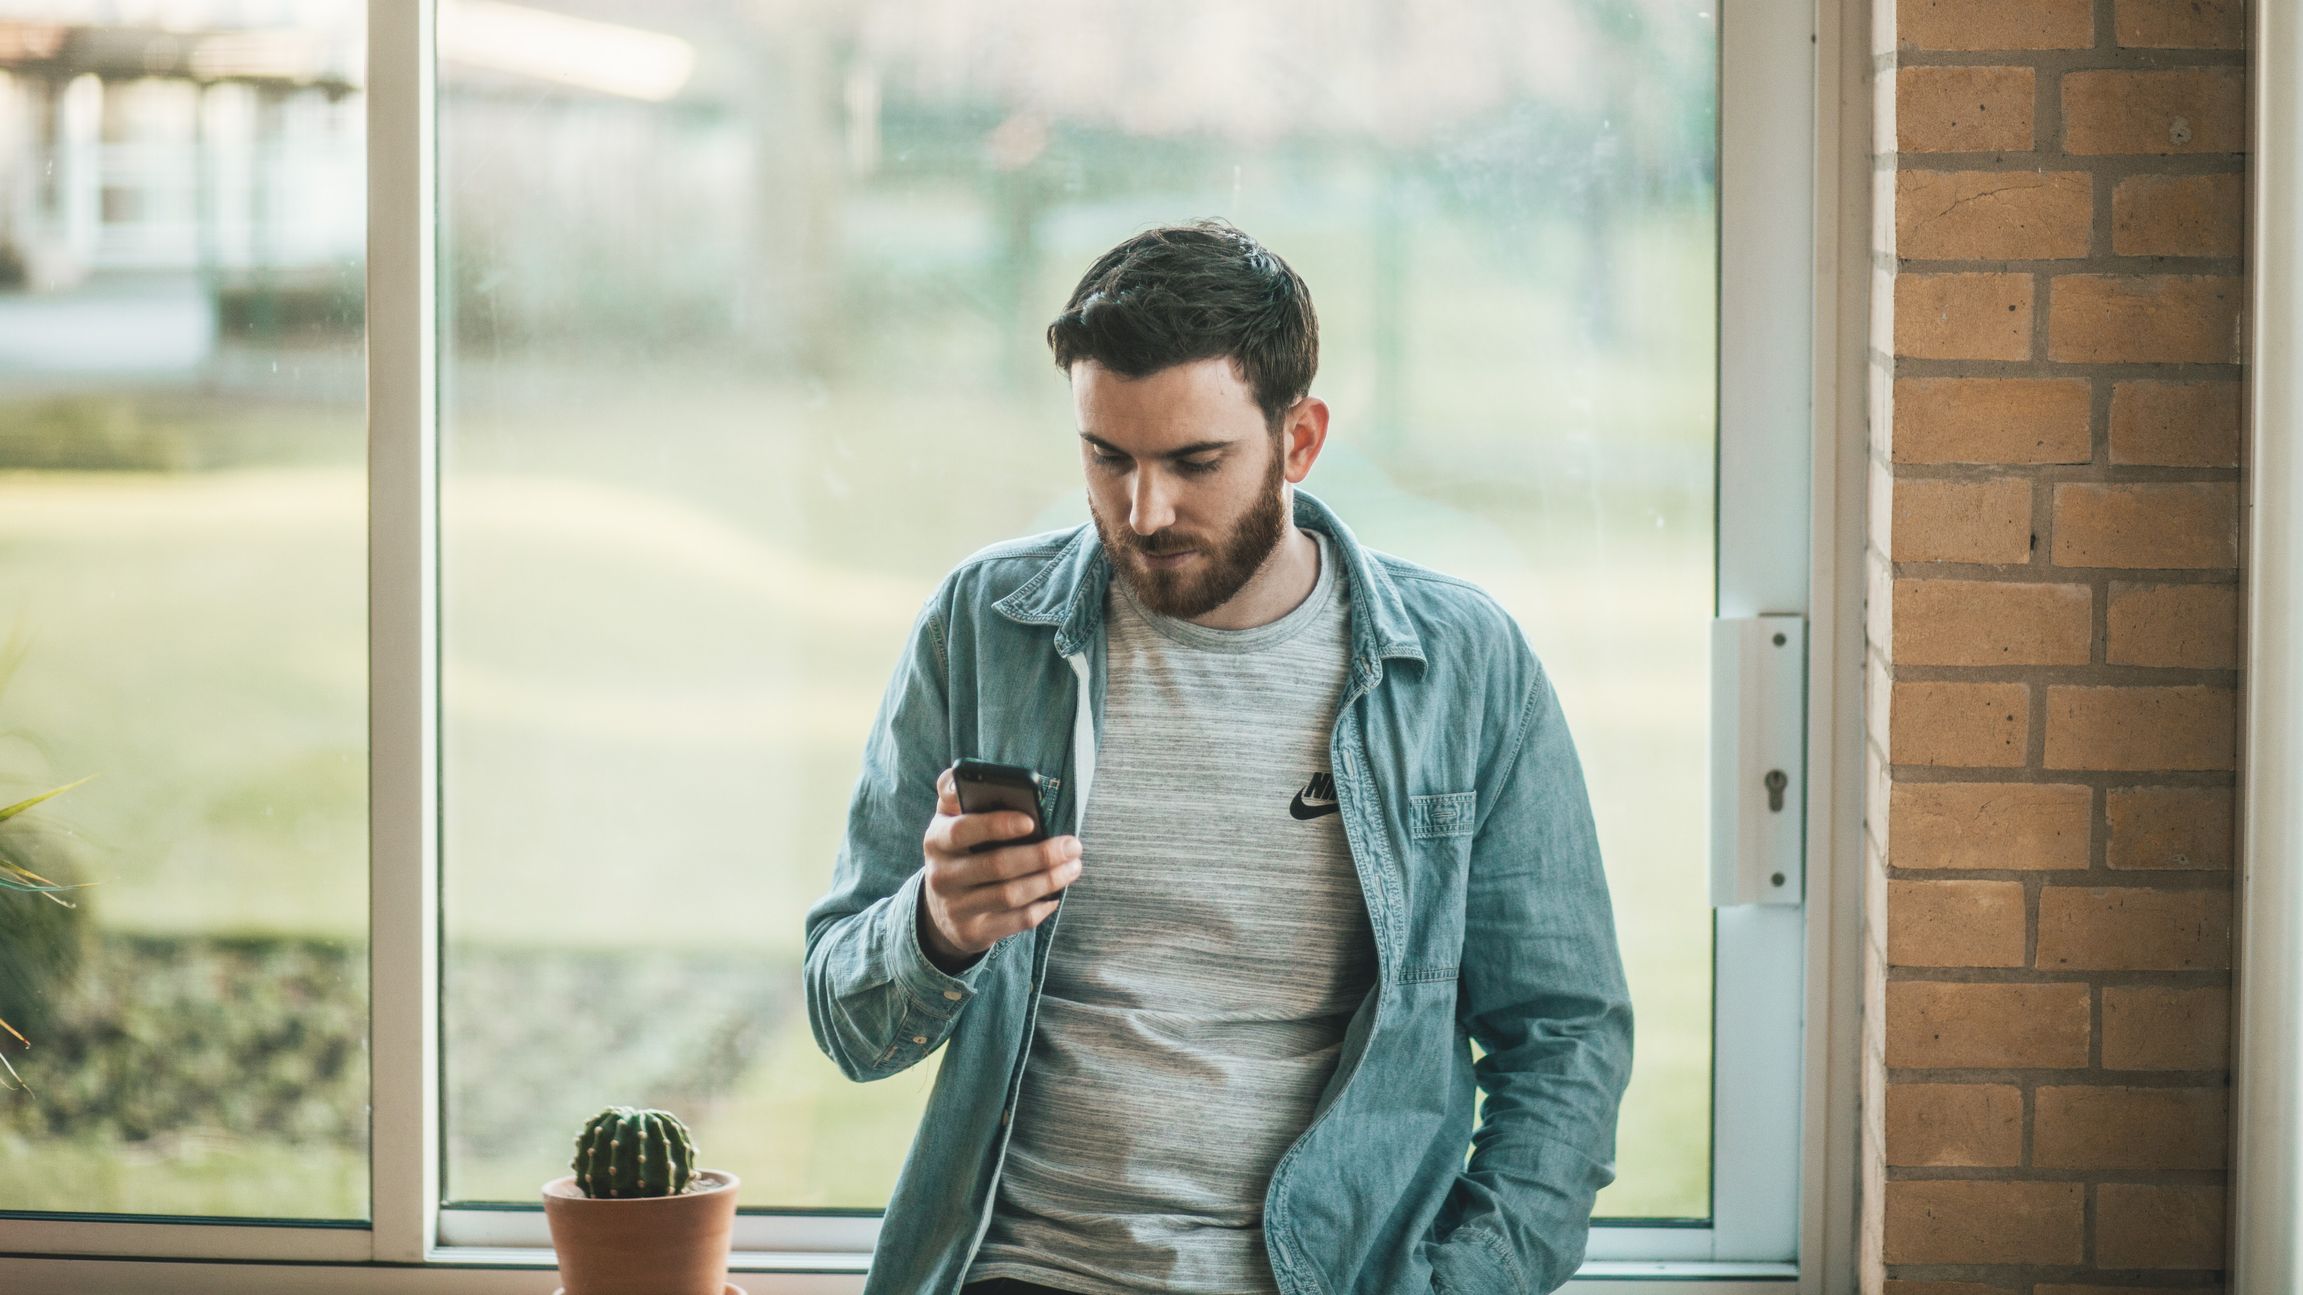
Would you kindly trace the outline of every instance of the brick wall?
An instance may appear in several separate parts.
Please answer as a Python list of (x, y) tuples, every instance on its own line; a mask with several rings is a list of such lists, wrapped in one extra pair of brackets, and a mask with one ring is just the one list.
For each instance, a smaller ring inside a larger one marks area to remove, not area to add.
[(1867, 615), (1866, 957), (1862, 1220), (1863, 1290), (1886, 1295), (2067, 1295), (2223, 1289), (2239, 582), (2240, 358), (2246, 119), (2245, 17), (2238, 0), (1873, 0), (1875, 146)]

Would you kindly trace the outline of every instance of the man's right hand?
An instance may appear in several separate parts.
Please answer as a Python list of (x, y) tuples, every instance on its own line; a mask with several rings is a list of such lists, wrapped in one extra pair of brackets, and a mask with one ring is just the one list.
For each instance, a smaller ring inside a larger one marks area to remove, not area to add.
[(962, 814), (951, 768), (939, 775), (937, 813), (924, 835), (925, 879), (921, 899), (920, 940), (931, 961), (948, 974), (958, 974), (1003, 937), (1037, 925), (1055, 911), (1059, 900), (1049, 896), (1075, 879), (1081, 870), (1079, 839), (1070, 835), (973, 854), (968, 851), (977, 844), (1025, 835), (1031, 828), (1029, 816), (1011, 811)]

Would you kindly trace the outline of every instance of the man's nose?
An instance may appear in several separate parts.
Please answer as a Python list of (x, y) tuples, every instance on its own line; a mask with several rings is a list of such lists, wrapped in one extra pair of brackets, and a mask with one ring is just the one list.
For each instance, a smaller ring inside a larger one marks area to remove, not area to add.
[(1173, 524), (1174, 516), (1169, 490), (1156, 473), (1138, 469), (1132, 492), (1130, 523), (1136, 533), (1146, 537), (1159, 533)]

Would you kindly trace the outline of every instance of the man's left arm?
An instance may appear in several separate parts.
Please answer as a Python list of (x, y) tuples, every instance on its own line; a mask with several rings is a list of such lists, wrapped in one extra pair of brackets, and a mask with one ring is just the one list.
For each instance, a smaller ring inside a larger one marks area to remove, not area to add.
[(1475, 1064), (1479, 1088), (1486, 1094), (1469, 1161), (1439, 1218), (1450, 1229), (1433, 1250), (1436, 1290), (1454, 1295), (1542, 1294), (1566, 1283), (1583, 1261), (1595, 1195), (1612, 1180), (1617, 1113), (1632, 1065), (1632, 1015), (1591, 808), (1579, 758), (1548, 676), (1530, 658), (1531, 678), (1502, 774), (1481, 791), (1490, 804), (1475, 829), (1468, 880), (1459, 1017), (1485, 1053)]

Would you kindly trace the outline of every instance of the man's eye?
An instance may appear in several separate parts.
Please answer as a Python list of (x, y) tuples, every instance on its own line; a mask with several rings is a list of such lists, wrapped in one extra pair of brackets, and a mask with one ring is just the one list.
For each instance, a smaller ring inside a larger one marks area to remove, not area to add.
[[(1187, 475), (1203, 475), (1216, 471), (1221, 461), (1207, 460), (1203, 461), (1177, 461), (1176, 468)], [(1118, 470), (1131, 462), (1129, 456), (1111, 454), (1098, 451), (1091, 454), (1093, 461), (1109, 469)]]

